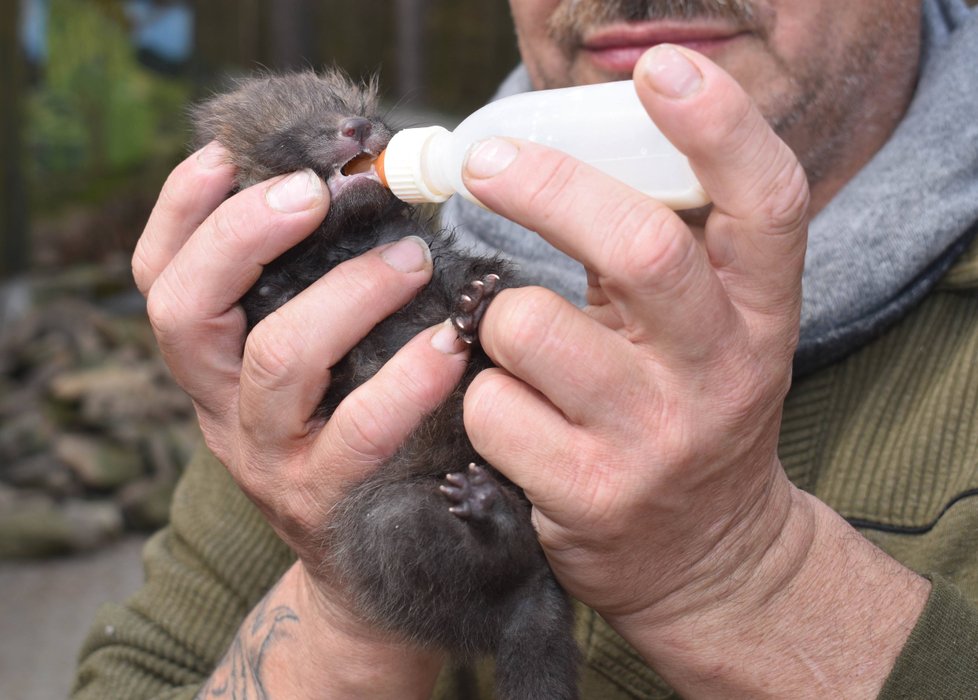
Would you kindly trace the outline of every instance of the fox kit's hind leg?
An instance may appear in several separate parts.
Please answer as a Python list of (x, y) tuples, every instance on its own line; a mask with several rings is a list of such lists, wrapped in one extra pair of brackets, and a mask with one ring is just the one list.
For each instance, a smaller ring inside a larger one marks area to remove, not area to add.
[(491, 516), (493, 506), (500, 497), (498, 484), (483, 467), (470, 463), (466, 471), (447, 474), (440, 489), (451, 505), (448, 510), (461, 519), (482, 522), (488, 520)]

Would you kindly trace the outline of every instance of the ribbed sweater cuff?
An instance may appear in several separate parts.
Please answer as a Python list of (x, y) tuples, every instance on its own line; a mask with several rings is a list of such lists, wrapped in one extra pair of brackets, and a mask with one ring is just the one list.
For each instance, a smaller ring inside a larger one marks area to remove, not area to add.
[(938, 576), (931, 574), (932, 590), (924, 609), (881, 692), (878, 700), (921, 700), (932, 699), (952, 700), (978, 697), (978, 608), (968, 601), (954, 585)]

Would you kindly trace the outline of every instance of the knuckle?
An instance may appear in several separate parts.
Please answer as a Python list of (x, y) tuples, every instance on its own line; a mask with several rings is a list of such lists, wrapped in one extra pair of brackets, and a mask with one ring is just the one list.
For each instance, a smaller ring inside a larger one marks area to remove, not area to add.
[(490, 368), (479, 373), (471, 382), (463, 397), (463, 410), (462, 415), (465, 428), (477, 449), (481, 452), (492, 453), (488, 448), (500, 434), (493, 427), (499, 416), (505, 412), (499, 409), (506, 400), (505, 390), (511, 381), (510, 376), (498, 368)]
[(407, 368), (397, 370), (394, 375), (393, 385), (397, 387), (397, 402), (405, 405), (411, 413), (419, 418), (439, 403), (442, 397), (437, 383), (431, 381), (430, 374), (412, 367), (410, 372)]
[(732, 160), (744, 164), (741, 169), (743, 180), (742, 188), (746, 191), (756, 193), (751, 198), (752, 205), (751, 218), (762, 226), (764, 231), (776, 234), (793, 232), (803, 225), (808, 213), (809, 191), (807, 174), (795, 155), (748, 104), (741, 116), (728, 124), (729, 134), (726, 142)]
[(678, 287), (693, 268), (691, 257), (697, 253), (695, 245), (685, 228), (677, 223), (670, 213), (659, 210), (643, 228), (637, 229), (637, 235), (623, 238), (618, 244), (619, 249), (613, 253), (613, 260), (618, 261), (611, 274), (629, 288), (639, 291), (654, 290), (667, 291)]
[(780, 143), (780, 154), (771, 166), (772, 174), (766, 177), (766, 186), (761, 201), (760, 217), (766, 231), (773, 234), (791, 233), (804, 226), (808, 214), (810, 195), (807, 175), (802, 166), (785, 144)]
[(728, 153), (733, 158), (742, 159), (744, 153), (751, 154), (756, 153), (757, 145), (765, 139), (770, 128), (747, 97), (741, 93), (738, 99), (734, 99), (734, 105), (716, 105), (729, 110), (729, 116), (713, 121), (714, 127), (707, 130), (703, 136), (711, 142), (711, 148), (720, 153)]
[(508, 367), (519, 367), (531, 365), (537, 357), (548, 352), (548, 348), (559, 334), (559, 324), (567, 303), (551, 291), (539, 286), (505, 290), (499, 294), (488, 311), (493, 314), (492, 327), (505, 328), (505, 334), (491, 333), (491, 341), (499, 363)]
[(300, 338), (300, 334), (288, 331), (283, 327), (284, 323), (281, 315), (277, 310), (264, 319), (248, 336), (245, 342), (242, 370), (242, 375), (261, 389), (268, 390), (275, 390), (291, 383), (296, 370), (297, 359), (301, 354), (295, 345), (295, 339)]
[(392, 286), (384, 275), (383, 266), (371, 263), (377, 262), (369, 257), (361, 256), (342, 263), (331, 270), (326, 277), (326, 282), (329, 286), (329, 294), (336, 299), (337, 305), (344, 308), (372, 308), (379, 297), (389, 294)]
[(233, 260), (239, 258), (232, 253), (236, 251), (241, 251), (250, 247), (250, 242), (246, 232), (250, 230), (247, 222), (251, 220), (239, 215), (234, 207), (225, 205), (217, 208), (209, 218), (208, 225), (210, 231), (209, 240), (213, 248), (214, 253)]
[(578, 178), (582, 167), (580, 162), (568, 156), (553, 152), (548, 152), (540, 157), (540, 167), (533, 171), (533, 176), (521, 184), (524, 194), (526, 211), (534, 212), (542, 224), (559, 217), (569, 206), (567, 198), (574, 189), (568, 186)]
[(367, 464), (374, 463), (391, 455), (405, 437), (398, 435), (393, 427), (396, 423), (390, 413), (390, 409), (383, 402), (362, 400), (360, 395), (354, 393), (345, 399), (330, 421), (331, 430), (340, 444), (341, 454), (347, 455), (348, 461)]
[(146, 307), (147, 315), (153, 330), (158, 339), (162, 340), (170, 338), (178, 333), (184, 325), (187, 315), (181, 305), (176, 299), (165, 282), (162, 281), (158, 284), (153, 285), (148, 294)]

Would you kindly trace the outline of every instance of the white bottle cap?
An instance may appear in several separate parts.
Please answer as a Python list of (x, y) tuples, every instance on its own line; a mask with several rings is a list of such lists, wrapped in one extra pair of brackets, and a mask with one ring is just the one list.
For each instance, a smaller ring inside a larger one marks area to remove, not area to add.
[(396, 197), (407, 203), (416, 204), (420, 203), (443, 202), (453, 194), (453, 190), (438, 187), (432, 180), (425, 166), (425, 152), (430, 141), (437, 136), (449, 133), (445, 128), (438, 126), (419, 128), (410, 128), (400, 131), (393, 136), (387, 146), (383, 162), (383, 177), (388, 187)]

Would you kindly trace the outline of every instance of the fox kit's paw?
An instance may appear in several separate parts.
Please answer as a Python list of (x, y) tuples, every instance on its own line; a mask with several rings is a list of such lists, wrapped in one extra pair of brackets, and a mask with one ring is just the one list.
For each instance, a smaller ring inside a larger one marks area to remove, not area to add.
[(455, 309), (451, 315), (451, 319), (462, 340), (467, 343), (473, 343), (478, 335), (478, 326), (489, 304), (499, 290), (500, 277), (495, 274), (488, 274), (480, 279), (474, 280), (462, 290), (456, 302)]
[(448, 510), (462, 520), (483, 521), (490, 519), (493, 506), (500, 496), (498, 484), (488, 471), (474, 463), (470, 463), (466, 471), (447, 474), (439, 489), (451, 505)]

